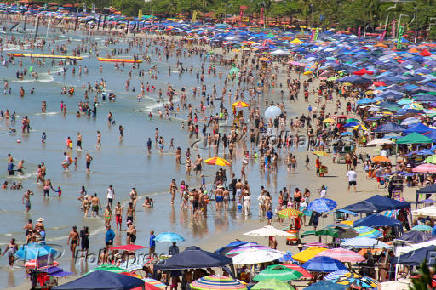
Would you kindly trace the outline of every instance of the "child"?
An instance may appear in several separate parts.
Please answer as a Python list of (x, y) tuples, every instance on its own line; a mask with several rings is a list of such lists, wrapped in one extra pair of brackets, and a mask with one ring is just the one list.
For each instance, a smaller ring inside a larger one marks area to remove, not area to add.
[(268, 209), (266, 214), (267, 218), (267, 224), (270, 225), (271, 225), (272, 220), (273, 216), (272, 208), (271, 205)]
[(41, 141), (43, 144), (47, 142), (46, 141), (47, 137), (45, 132), (42, 133)]

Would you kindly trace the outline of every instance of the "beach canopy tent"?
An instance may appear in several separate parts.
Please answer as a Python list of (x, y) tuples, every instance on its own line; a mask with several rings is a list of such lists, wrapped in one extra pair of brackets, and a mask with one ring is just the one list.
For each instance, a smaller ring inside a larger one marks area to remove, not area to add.
[(353, 227), (364, 226), (374, 227), (387, 226), (401, 226), (402, 228), (402, 224), (399, 220), (387, 217), (383, 215), (377, 214), (373, 214), (353, 222)]
[(155, 265), (155, 270), (174, 270), (191, 269), (195, 269), (213, 267), (221, 267), (232, 263), (232, 259), (226, 257), (222, 255), (216, 253), (212, 253), (205, 251), (198, 247), (193, 246), (191, 247), (187, 247), (183, 252), (179, 253), (164, 261)]
[(385, 196), (375, 195), (363, 201), (352, 204), (343, 209), (356, 213), (376, 213), (388, 210), (393, 210), (397, 209), (410, 208), (410, 202), (401, 202), (390, 198)]
[(427, 186), (418, 190), (416, 190), (416, 202), (418, 202), (419, 196), (421, 194), (426, 194), (430, 195), (432, 194), (436, 194), (436, 184), (431, 184)]
[(419, 265), (426, 260), (432, 264), (434, 263), (436, 256), (435, 257), (436, 250), (436, 246), (433, 245), (431, 246), (417, 249), (413, 251), (408, 252), (393, 258), (391, 261), (392, 264), (398, 264), (415, 265)]
[(406, 128), (403, 127), (398, 124), (392, 122), (389, 122), (382, 124), (373, 131), (376, 133), (399, 133), (403, 132)]
[(410, 127), (403, 131), (403, 132), (407, 134), (412, 133), (416, 133), (423, 134), (429, 132), (431, 129), (425, 125), (421, 123), (417, 123), (410, 126)]
[(432, 237), (431, 233), (426, 232), (422, 231), (412, 230), (405, 233), (400, 237), (395, 240), (397, 241), (411, 243), (417, 243), (429, 241)]
[(102, 270), (98, 270), (91, 273), (85, 276), (83, 276), (75, 280), (53, 288), (54, 289), (64, 290), (71, 289), (83, 289), (90, 290), (97, 289), (120, 290), (124, 290), (131, 289), (135, 287), (140, 287), (144, 286), (144, 281), (135, 277), (127, 276), (107, 271)]
[(403, 144), (408, 144), (406, 145), (413, 144), (428, 144), (433, 142), (431, 138), (428, 137), (418, 133), (411, 133), (407, 135), (396, 140), (396, 143), (400, 145)]

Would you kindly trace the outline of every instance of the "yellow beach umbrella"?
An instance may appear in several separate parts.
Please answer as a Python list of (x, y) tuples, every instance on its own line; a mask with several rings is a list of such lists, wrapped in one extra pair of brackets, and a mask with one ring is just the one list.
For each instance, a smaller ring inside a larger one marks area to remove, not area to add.
[(230, 166), (231, 164), (230, 162), (220, 157), (211, 157), (213, 158), (206, 159), (204, 162), (207, 164), (211, 165), (226, 166)]
[(351, 226), (353, 226), (353, 221), (351, 220), (346, 220), (342, 221), (339, 223), (343, 224)]
[(293, 259), (298, 261), (304, 263), (318, 255), (318, 254), (327, 250), (327, 248), (317, 247), (310, 247), (292, 256)]
[(311, 71), (306, 71), (302, 74), (304, 75), (308, 75), (314, 73)]
[(296, 37), (295, 39), (290, 42), (290, 43), (294, 44), (298, 44), (302, 43), (302, 41)]
[(317, 156), (328, 156), (329, 154), (327, 152), (323, 151), (314, 151), (313, 154)]
[(238, 101), (234, 103), (231, 105), (234, 107), (240, 108), (247, 107), (250, 105), (242, 101)]
[(331, 118), (327, 118), (322, 121), (325, 123), (331, 123), (335, 122), (335, 120)]
[(288, 208), (281, 210), (276, 214), (282, 218), (293, 218), (297, 217), (302, 214), (302, 212), (298, 210), (291, 208)]

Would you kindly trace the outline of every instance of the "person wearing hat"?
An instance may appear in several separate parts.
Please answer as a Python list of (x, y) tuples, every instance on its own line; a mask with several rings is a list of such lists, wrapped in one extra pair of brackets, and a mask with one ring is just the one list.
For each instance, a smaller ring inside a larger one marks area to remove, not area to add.
[(43, 225), (44, 219), (41, 217), (37, 219), (37, 223), (35, 225), (35, 230), (44, 230), (44, 223)]

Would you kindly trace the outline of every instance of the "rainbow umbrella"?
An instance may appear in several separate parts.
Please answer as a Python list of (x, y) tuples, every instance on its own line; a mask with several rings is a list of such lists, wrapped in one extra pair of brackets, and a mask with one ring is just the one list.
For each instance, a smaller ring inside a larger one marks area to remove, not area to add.
[(235, 280), (230, 277), (222, 276), (205, 276), (191, 283), (191, 289), (197, 290), (216, 289), (218, 290), (221, 289), (229, 290), (234, 289), (247, 289), (245, 285), (239, 281)]
[(380, 231), (371, 227), (365, 226), (361, 226), (353, 228), (355, 231), (359, 233), (359, 237), (364, 237), (377, 238), (381, 236), (382, 234)]
[(216, 165), (224, 167), (226, 166), (230, 166), (231, 164), (230, 162), (220, 157), (211, 157), (213, 158), (206, 159), (204, 162), (207, 164), (212, 165)]
[(361, 276), (357, 274), (348, 272), (342, 275), (334, 279), (335, 280), (329, 280), (336, 283), (342, 285), (349, 287), (361, 289), (362, 288), (377, 288), (378, 284), (378, 282), (371, 278), (366, 276)]

